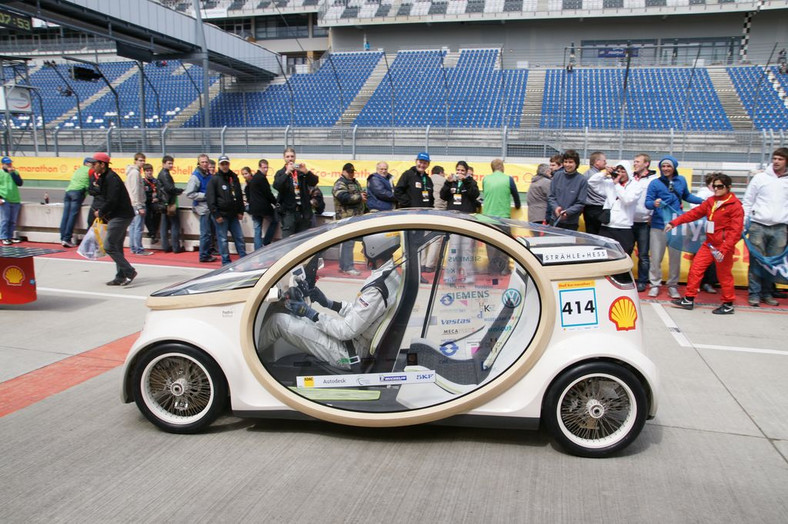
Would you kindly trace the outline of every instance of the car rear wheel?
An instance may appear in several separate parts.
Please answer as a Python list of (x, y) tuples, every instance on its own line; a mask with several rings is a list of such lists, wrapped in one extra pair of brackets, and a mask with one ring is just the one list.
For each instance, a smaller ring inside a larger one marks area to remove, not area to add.
[(143, 354), (134, 367), (133, 378), (133, 396), (138, 407), (148, 420), (163, 430), (174, 433), (194, 433), (209, 425), (226, 409), (228, 395), (228, 389), (225, 377), (216, 363), (202, 352), (191, 347), (177, 344), (169, 344), (154, 349)]
[(589, 457), (602, 457), (625, 448), (634, 441), (644, 426), (648, 409), (647, 396), (643, 386), (634, 374), (622, 366), (607, 362), (593, 362), (579, 365), (565, 372), (552, 383), (545, 396), (543, 419), (551, 435), (564, 449), (575, 455)]

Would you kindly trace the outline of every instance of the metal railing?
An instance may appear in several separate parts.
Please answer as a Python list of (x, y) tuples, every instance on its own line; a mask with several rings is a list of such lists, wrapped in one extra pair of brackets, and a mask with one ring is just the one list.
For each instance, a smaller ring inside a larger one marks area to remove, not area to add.
[(483, 129), (431, 127), (422, 128), (344, 127), (317, 128), (288, 126), (284, 128), (215, 128), (109, 129), (98, 130), (64, 129), (46, 130), (45, 137), (39, 129), (35, 136), (28, 130), (12, 130), (15, 154), (64, 155), (95, 151), (107, 151), (112, 154), (131, 154), (138, 151), (154, 154), (195, 155), (200, 153), (221, 154), (279, 155), (286, 146), (296, 147), (300, 154), (316, 157), (335, 158), (401, 157), (412, 158), (417, 152), (425, 150), (438, 157), (451, 159), (500, 157), (504, 159), (544, 158), (566, 149), (576, 149), (584, 159), (594, 151), (604, 151), (609, 158), (630, 158), (639, 153), (647, 153), (654, 157), (670, 154), (682, 161), (767, 163), (771, 151), (786, 144), (786, 131), (746, 131), (706, 132), (569, 129), (511, 129), (507, 128)]

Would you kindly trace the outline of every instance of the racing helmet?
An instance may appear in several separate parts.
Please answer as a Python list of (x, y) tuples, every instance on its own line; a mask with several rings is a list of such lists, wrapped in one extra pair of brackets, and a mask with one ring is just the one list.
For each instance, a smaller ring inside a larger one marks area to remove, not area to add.
[(390, 258), (395, 251), (400, 247), (400, 232), (385, 232), (364, 236), (362, 239), (363, 251), (365, 256), (370, 259)]

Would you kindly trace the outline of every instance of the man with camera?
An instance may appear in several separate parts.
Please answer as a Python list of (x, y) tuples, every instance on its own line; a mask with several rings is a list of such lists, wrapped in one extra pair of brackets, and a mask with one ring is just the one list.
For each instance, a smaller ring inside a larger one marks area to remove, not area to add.
[(277, 209), (279, 213), (283, 238), (287, 238), (293, 234), (310, 229), (313, 213), (309, 196), (310, 186), (317, 186), (319, 182), (318, 176), (308, 170), (303, 162), (296, 162), (296, 153), (293, 148), (287, 147), (283, 154), (285, 165), (275, 174), (273, 186), (278, 192)]

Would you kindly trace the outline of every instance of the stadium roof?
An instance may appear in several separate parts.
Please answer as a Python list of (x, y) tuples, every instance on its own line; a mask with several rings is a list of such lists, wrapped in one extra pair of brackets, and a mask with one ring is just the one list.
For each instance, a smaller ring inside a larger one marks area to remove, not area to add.
[[(177, 59), (198, 64), (202, 58), (201, 44), (195, 30), (196, 22), (195, 18), (147, 0), (104, 1), (100, 0), (22, 0), (3, 0), (0, 4), (6, 10), (34, 17), (75, 30), (116, 41), (118, 54), (133, 59), (149, 62), (156, 60)], [(279, 69), (278, 55), (268, 50), (209, 24), (203, 24), (211, 69), (237, 77), (266, 81), (276, 76)]]

